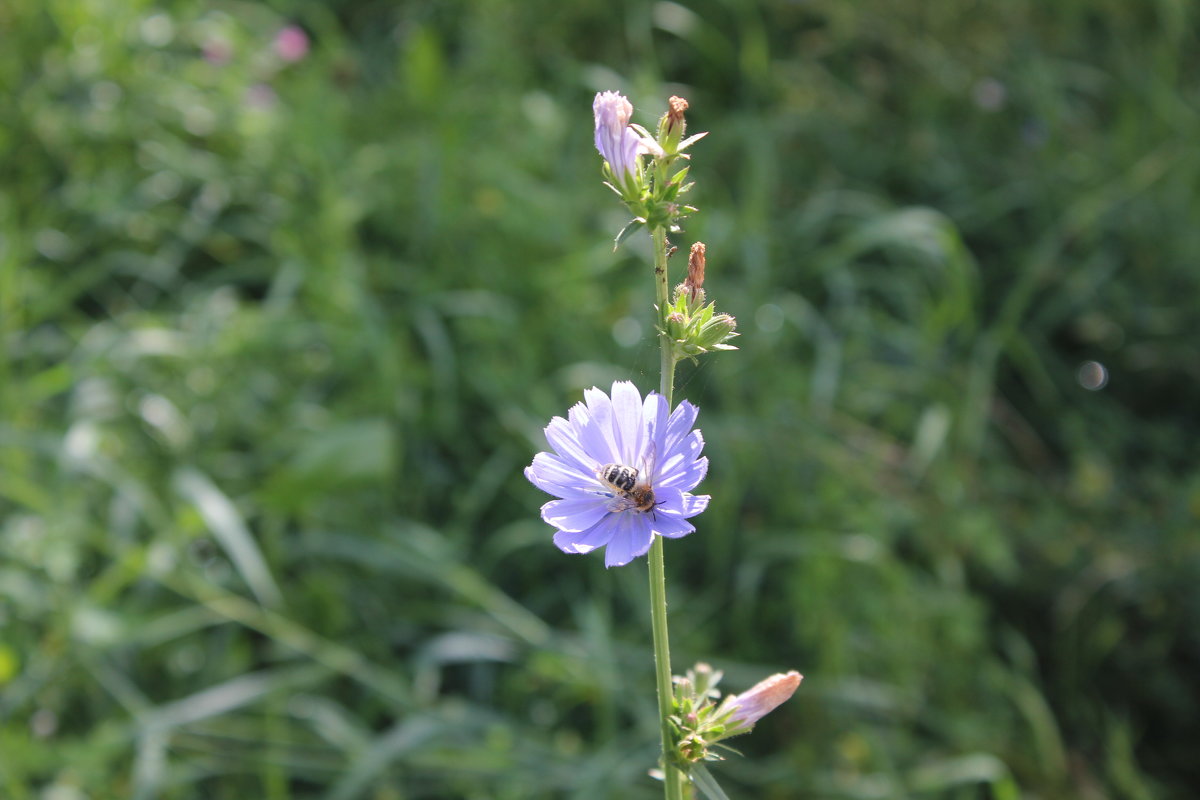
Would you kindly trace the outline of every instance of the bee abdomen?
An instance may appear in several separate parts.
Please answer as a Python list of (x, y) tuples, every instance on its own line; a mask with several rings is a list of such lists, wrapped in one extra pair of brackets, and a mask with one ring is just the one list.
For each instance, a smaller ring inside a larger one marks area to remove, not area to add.
[(630, 492), (636, 485), (639, 473), (637, 469), (618, 464), (607, 464), (600, 468), (599, 473), (602, 479), (623, 492)]

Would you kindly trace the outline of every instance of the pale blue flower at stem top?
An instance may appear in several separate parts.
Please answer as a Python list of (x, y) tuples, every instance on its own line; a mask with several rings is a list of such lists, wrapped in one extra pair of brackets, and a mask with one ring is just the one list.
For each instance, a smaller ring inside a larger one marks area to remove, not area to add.
[(557, 529), (553, 542), (566, 553), (585, 553), (604, 546), (607, 567), (624, 565), (649, 551), (655, 535), (678, 539), (696, 530), (688, 520), (706, 509), (710, 497), (690, 494), (707, 473), (708, 459), (700, 455), (704, 443), (700, 431), (692, 429), (699, 409), (685, 400), (671, 413), (665, 397), (651, 391), (644, 400), (632, 382), (620, 381), (613, 383), (611, 397), (595, 387), (584, 392), (584, 401), (569, 409), (568, 418), (554, 417), (544, 431), (553, 452), (539, 452), (523, 474), (537, 487), (560, 499), (548, 501), (541, 509), (542, 519)]
[(631, 199), (635, 199), (641, 183), (641, 167), (639, 156), (647, 154), (662, 155), (661, 147), (639, 126), (630, 126), (630, 120), (633, 110), (631, 103), (617, 92), (609, 91), (596, 94), (593, 104), (595, 128), (595, 146), (610, 168), (614, 179), (624, 193), (632, 193)]

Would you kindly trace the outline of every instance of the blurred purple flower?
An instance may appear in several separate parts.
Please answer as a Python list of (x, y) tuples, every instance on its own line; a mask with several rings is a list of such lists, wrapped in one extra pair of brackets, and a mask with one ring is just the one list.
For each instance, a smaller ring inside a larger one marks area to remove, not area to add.
[(706, 475), (708, 460), (700, 455), (704, 443), (699, 430), (691, 430), (699, 409), (684, 400), (671, 414), (664, 396), (651, 392), (643, 399), (632, 382), (614, 382), (611, 398), (595, 386), (584, 393), (585, 401), (570, 408), (568, 418), (554, 417), (544, 431), (553, 452), (539, 452), (523, 474), (537, 487), (560, 499), (547, 502), (541, 509), (542, 519), (557, 529), (553, 542), (566, 553), (585, 553), (604, 546), (606, 567), (625, 565), (648, 551), (655, 535), (678, 539), (696, 530), (687, 520), (703, 511), (711, 498), (689, 494)]
[(290, 63), (299, 61), (306, 57), (309, 51), (309, 38), (302, 28), (296, 25), (288, 25), (280, 30), (277, 34), (274, 41), (274, 48), (276, 53), (282, 60)]
[(647, 135), (629, 125), (633, 109), (629, 101), (617, 92), (607, 91), (596, 95), (593, 104), (595, 127), (595, 144), (598, 151), (609, 165), (615, 178), (620, 182), (633, 181), (640, 173), (639, 156), (647, 153), (659, 155), (662, 151), (658, 144)]

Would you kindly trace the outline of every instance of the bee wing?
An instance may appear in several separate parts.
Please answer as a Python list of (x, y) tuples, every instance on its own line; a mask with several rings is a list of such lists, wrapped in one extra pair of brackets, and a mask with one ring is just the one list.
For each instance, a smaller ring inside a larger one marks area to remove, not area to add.
[(639, 475), (639, 483), (643, 485), (650, 486), (654, 477), (657, 465), (657, 453), (655, 443), (651, 438), (647, 452), (643, 455)]

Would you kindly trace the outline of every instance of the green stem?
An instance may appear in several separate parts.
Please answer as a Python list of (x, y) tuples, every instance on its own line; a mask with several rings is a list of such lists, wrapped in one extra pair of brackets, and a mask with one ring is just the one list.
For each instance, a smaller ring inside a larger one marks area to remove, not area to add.
[[(661, 536), (655, 536), (648, 555), (653, 640), (663, 756), (664, 786), (666, 800), (683, 800), (686, 776), (671, 762), (669, 757), (674, 745), (669, 718), (672, 712), (673, 690), (667, 622), (667, 608), (663, 540)], [(660, 317), (659, 326), (665, 331), (664, 318), (668, 299), (667, 242), (665, 229), (656, 226), (651, 232), (653, 238), (656, 300)], [(669, 341), (664, 333), (660, 333), (661, 363), (660, 391), (670, 408), (672, 403), (675, 361)]]
[[(665, 229), (657, 227), (652, 230), (653, 245), (655, 262), (654, 268), (655, 272), (656, 304), (659, 317), (658, 322), (661, 331), (666, 331), (666, 318), (668, 303), (668, 289), (667, 242)], [(665, 332), (660, 332), (660, 393), (666, 398), (669, 408), (673, 400), (673, 388), (675, 361), (670, 342)]]
[(673, 737), (668, 719), (672, 711), (672, 684), (667, 626), (667, 610), (665, 588), (665, 574), (662, 537), (656, 535), (648, 554), (652, 620), (657, 689), (663, 753), (665, 796), (668, 800), (682, 800), (680, 771), (669, 761), (669, 754), (673, 748)]

